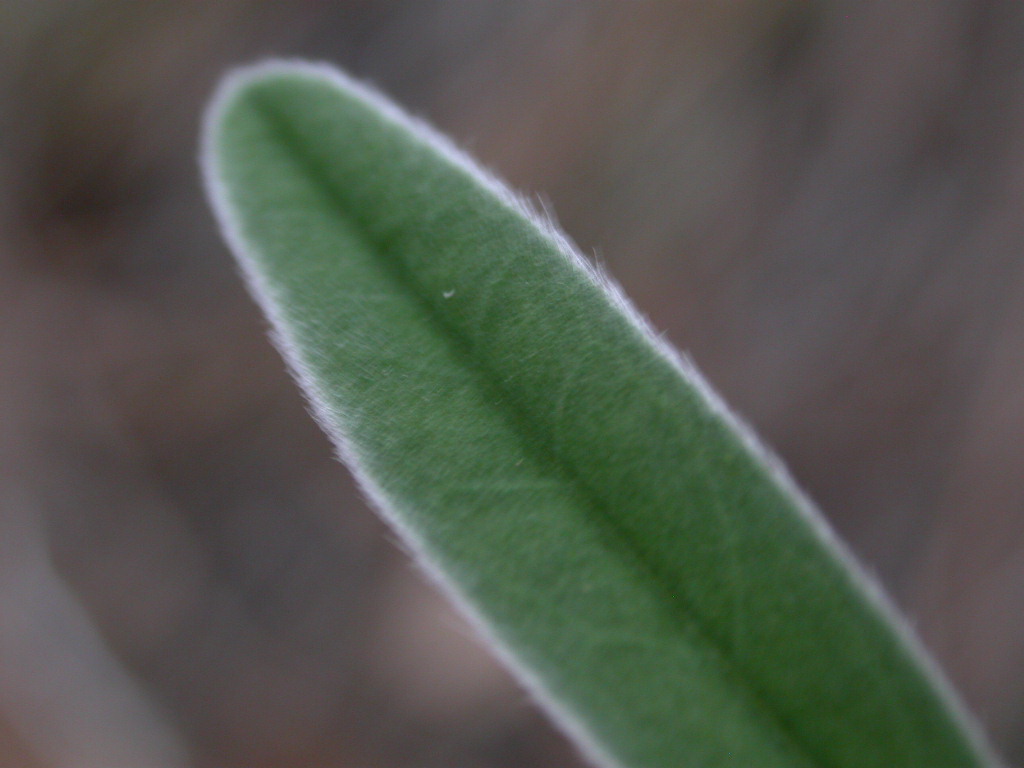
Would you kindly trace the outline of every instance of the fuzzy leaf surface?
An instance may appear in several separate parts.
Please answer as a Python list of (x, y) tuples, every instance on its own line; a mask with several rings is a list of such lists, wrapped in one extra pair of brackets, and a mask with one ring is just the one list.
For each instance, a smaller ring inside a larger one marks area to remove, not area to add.
[(482, 628), (554, 718), (599, 762), (636, 768), (963, 768), (992, 764), (952, 698), (889, 609), (777, 465), (724, 409), (686, 362), (664, 346), (617, 293), (548, 225), (443, 139), (377, 94), (326, 67), (281, 62), (239, 72), (221, 89), (206, 123), (204, 171), (217, 215), (286, 356), (326, 429), (375, 505)]

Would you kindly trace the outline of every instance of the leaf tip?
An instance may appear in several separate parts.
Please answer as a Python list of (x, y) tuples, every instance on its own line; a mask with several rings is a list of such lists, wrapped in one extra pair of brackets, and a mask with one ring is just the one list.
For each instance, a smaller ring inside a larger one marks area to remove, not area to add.
[(201, 123), (200, 150), (200, 167), (207, 183), (217, 174), (215, 161), (219, 136), (227, 115), (238, 104), (254, 89), (272, 80), (297, 76), (338, 79), (347, 77), (328, 65), (295, 59), (269, 59), (240, 66), (228, 71), (219, 81), (206, 107)]

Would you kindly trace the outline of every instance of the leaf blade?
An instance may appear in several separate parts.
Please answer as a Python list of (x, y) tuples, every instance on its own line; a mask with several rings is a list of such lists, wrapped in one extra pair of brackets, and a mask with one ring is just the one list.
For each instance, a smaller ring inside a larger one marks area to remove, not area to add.
[(379, 97), (334, 72), (306, 65), (278, 65), (245, 73), (224, 90), (210, 116), (205, 169), (220, 220), (321, 420), (381, 510), (445, 575), (441, 576), (515, 655), (532, 688), (590, 748), (627, 765), (890, 766), (969, 766), (986, 764), (985, 751), (875, 594), (785, 476), (707, 390), (697, 375), (656, 339), (615, 291), (592, 272), (562, 238), (444, 141)]

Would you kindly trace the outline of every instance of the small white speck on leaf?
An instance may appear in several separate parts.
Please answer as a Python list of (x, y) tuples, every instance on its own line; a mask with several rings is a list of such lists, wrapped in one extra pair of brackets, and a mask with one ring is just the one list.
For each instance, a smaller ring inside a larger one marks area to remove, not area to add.
[(443, 292), (443, 298), (448, 299), (454, 296), (455, 295), (455, 291), (456, 290), (453, 289), (446, 291)]

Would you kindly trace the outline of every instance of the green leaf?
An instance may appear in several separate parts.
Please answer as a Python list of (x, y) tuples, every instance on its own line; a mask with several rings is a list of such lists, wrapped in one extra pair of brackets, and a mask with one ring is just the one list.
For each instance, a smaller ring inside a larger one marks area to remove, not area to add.
[(273, 62), (236, 73), (221, 87), (205, 126), (204, 169), (215, 211), (256, 297), (270, 317), (278, 343), (328, 432), (374, 504), (482, 628), (540, 701), (598, 762), (639, 768), (722, 767), (939, 768), (995, 764), (912, 638), (776, 463), (722, 405), (689, 364), (661, 342), (615, 290), (546, 222), (437, 134), (364, 86), (325, 66)]

